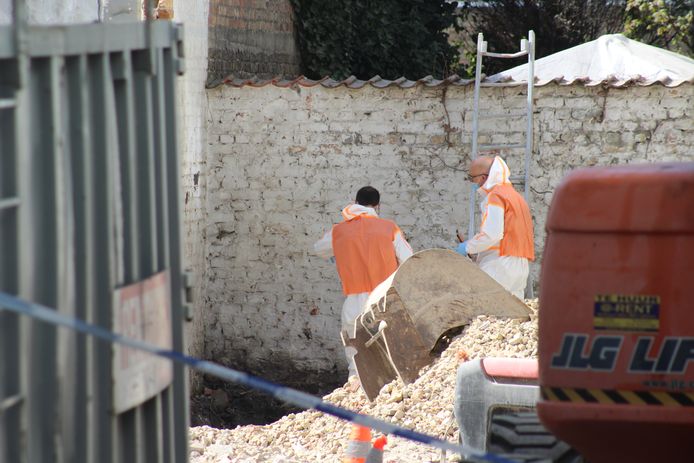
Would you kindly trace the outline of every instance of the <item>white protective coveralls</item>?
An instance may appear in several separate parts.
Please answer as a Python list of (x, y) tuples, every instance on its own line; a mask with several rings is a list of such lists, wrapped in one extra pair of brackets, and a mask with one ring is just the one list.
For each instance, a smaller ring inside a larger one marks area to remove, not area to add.
[[(480, 268), (515, 296), (522, 300), (524, 296), (529, 270), (528, 258), (511, 255), (500, 255), (500, 243), (505, 233), (505, 208), (497, 204), (489, 204), (489, 193), (495, 186), (505, 184), (510, 185), (510, 171), (507, 165), (500, 157), (496, 156), (490, 169), (487, 180), (482, 187), (477, 190), (482, 196), (480, 207), (482, 215), (482, 223), (479, 231), (475, 236), (459, 245), (457, 251), (462, 254), (476, 254), (476, 261)], [(532, 247), (532, 228), (530, 228), (530, 235), (529, 239)]]
[[(362, 311), (370, 292), (361, 292), (363, 293), (348, 294), (343, 304), (341, 316), (341, 324), (342, 330), (348, 332), (351, 338), (355, 338), (355, 321)], [(414, 253), (412, 249), (403, 236), (401, 232), (396, 233), (392, 243), (399, 266)], [(332, 229), (314, 244), (314, 250), (317, 255), (325, 259), (328, 259), (334, 256)], [(343, 209), (342, 213), (344, 220), (349, 220), (359, 215), (366, 215), (378, 217), (374, 208), (357, 204), (352, 204)], [(345, 354), (348, 360), (350, 376), (356, 375), (356, 371), (353, 358), (357, 351), (352, 347), (345, 347)]]

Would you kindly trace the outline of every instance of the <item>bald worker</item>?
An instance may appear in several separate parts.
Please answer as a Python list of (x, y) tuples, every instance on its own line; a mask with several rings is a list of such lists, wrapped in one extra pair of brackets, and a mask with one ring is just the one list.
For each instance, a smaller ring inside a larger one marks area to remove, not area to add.
[(534, 246), (532, 218), (526, 201), (515, 189), (509, 180), (511, 171), (500, 156), (493, 157), (481, 156), (471, 162), (467, 179), (479, 186), (478, 191), (482, 196), (480, 207), (482, 218), (479, 233), (467, 240), (458, 234), (457, 238), (460, 243), (456, 250), (460, 254), (473, 256), (481, 269), (519, 299), (523, 299), (529, 271), (529, 260), (534, 260)]

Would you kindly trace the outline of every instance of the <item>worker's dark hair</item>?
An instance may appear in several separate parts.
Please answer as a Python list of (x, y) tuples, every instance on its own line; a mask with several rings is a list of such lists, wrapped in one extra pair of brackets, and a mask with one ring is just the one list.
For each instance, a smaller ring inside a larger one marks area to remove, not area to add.
[(357, 204), (364, 206), (377, 206), (380, 202), (380, 195), (378, 191), (374, 188), (370, 186), (363, 187), (357, 192), (356, 199)]

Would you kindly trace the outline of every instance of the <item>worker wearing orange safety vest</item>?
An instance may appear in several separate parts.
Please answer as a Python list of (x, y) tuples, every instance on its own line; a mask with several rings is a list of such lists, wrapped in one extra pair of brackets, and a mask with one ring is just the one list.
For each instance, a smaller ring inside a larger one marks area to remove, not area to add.
[[(314, 250), (320, 256), (327, 259), (333, 256), (346, 298), (343, 305), (341, 318), (342, 328), (351, 338), (355, 338), (355, 321), (360, 314), (370, 292), (393, 273), (399, 265), (413, 254), (412, 250), (398, 226), (392, 221), (379, 218), (377, 212), (380, 201), (380, 194), (375, 188), (369, 186), (359, 189), (356, 198), (356, 203), (345, 207), (342, 212), (343, 221), (336, 225), (314, 244)], [(346, 347), (345, 352), (349, 365), (350, 377), (356, 374), (353, 360), (356, 350), (352, 347)]]
[(465, 241), (458, 235), (459, 244), (456, 251), (464, 255), (474, 255), (480, 268), (518, 298), (523, 299), (529, 271), (529, 260), (534, 260), (534, 245), (532, 220), (528, 205), (522, 195), (517, 192), (510, 182), (510, 170), (501, 157), (497, 156), (493, 158), (484, 156), (476, 159), (470, 165), (468, 179), (479, 186), (478, 192), (483, 196), (480, 207), (482, 215), (480, 230), (475, 236)]

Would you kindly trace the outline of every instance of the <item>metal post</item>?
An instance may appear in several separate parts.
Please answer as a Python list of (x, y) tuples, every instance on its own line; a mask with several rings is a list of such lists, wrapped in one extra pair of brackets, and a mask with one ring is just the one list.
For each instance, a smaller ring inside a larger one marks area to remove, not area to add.
[[(89, 185), (92, 147), (91, 127), (89, 123), (89, 91), (88, 82), (87, 55), (81, 55), (66, 60), (66, 71), (68, 102), (67, 110), (70, 115), (70, 157), (73, 182), (72, 186), (75, 199), (73, 203), (74, 222), (82, 226), (75, 226), (75, 314), (79, 319), (93, 321), (90, 302), (94, 275), (93, 240), (92, 222), (88, 219), (91, 215), (93, 195)], [(94, 363), (94, 341), (81, 334), (76, 338), (75, 357), (77, 368), (75, 375), (75, 395), (80, 398), (92, 397), (97, 386), (96, 380), (90, 368)], [(96, 428), (96, 404), (89, 400), (77, 400), (74, 406), (74, 427), (79, 430)], [(109, 461), (97, 458), (97, 446), (94, 439), (85, 438), (84, 433), (79, 433), (75, 451), (75, 461)]]
[[(181, 244), (180, 213), (182, 206), (181, 190), (178, 186), (180, 160), (178, 154), (176, 142), (178, 134), (177, 125), (176, 108), (171, 102), (175, 101), (177, 80), (172, 78), (166, 81), (164, 100), (171, 105), (165, 116), (167, 120), (167, 139), (172, 141), (166, 145), (168, 178), (166, 195), (168, 199), (168, 209), (167, 220), (169, 233), (168, 238), (168, 244), (169, 250), (167, 268), (178, 269), (182, 268), (181, 255)], [(174, 383), (183, 385), (171, 392), (173, 402), (172, 415), (169, 420), (173, 425), (172, 436), (186, 435), (190, 424), (189, 417), (188, 370), (177, 365), (174, 369)], [(174, 345), (184, 346), (185, 342), (183, 326), (183, 321), (185, 317), (183, 304), (180, 295), (184, 286), (181, 273), (171, 272), (172, 309)], [(163, 70), (166, 76), (183, 72), (183, 58), (179, 53), (183, 50), (182, 46), (164, 54), (164, 61)], [(177, 439), (173, 442), (174, 446), (173, 452), (177, 456), (189, 456), (188, 439)], [(182, 29), (176, 28), (176, 35), (179, 41), (182, 37)]]
[(151, 75), (156, 74), (157, 70), (157, 63), (155, 57), (155, 51), (153, 45), (153, 33), (152, 29), (154, 21), (154, 11), (153, 4), (154, 0), (144, 0), (145, 16), (146, 25), (145, 29), (147, 48), (147, 53), (146, 70)]
[(481, 74), (483, 54), (482, 53), (484, 46), (483, 33), (478, 33), (476, 60), (475, 84), (474, 91), (473, 114), (472, 152), (470, 157), (474, 160), (478, 155), (478, 142), (477, 138), (478, 134), (479, 92), (481, 80)]
[[(483, 54), (486, 49), (486, 43), (483, 38), (483, 33), (478, 34), (476, 61), (475, 81), (473, 107), (472, 148), (471, 157), (471, 161), (478, 157), (478, 143), (479, 121), (479, 98), (481, 79)], [(472, 238), (475, 233), (475, 221), (476, 193), (477, 187), (474, 183), (471, 187), (469, 206), (469, 214), (468, 239)]]
[[(12, 159), (13, 177), (13, 193), (19, 201), (10, 222), (14, 229), (15, 244), (26, 243), (26, 240), (19, 239), (24, 225), (28, 220), (28, 210), (21, 205), (27, 201), (27, 188), (22, 174), (28, 155), (28, 129), (29, 125), (26, 101), (28, 97), (27, 86), (28, 60), (26, 53), (28, 37), (28, 16), (26, 2), (22, 0), (12, 0), (13, 14), (14, 60), (13, 69), (4, 77), (6, 86), (14, 88), (12, 97), (14, 106), (12, 110), (12, 143), (8, 157)], [(26, 346), (25, 340), (29, 329), (29, 322), (5, 315), (3, 321), (3, 346), (8, 348), (7, 366), (1, 370), (9, 376), (2, 378), (4, 385), (3, 397), (6, 394), (16, 398), (14, 406), (0, 414), (4, 425), (2, 430), (6, 437), (0, 456), (8, 461), (22, 461), (28, 458), (25, 441), (28, 435), (27, 390), (28, 390), (27, 359), (12, 353), (14, 349), (21, 353)], [(12, 280), (13, 291), (18, 294), (22, 291), (22, 276), (28, 271), (22, 264), (25, 251), (21, 246), (15, 246), (4, 265), (11, 265), (14, 273)]]
[(16, 69), (15, 84), (16, 88), (22, 88), (25, 83), (26, 70), (24, 66), (26, 64), (25, 53), (27, 49), (28, 31), (28, 12), (25, 0), (12, 0), (13, 16), (13, 21), (15, 44)]
[(526, 136), (524, 186), (524, 195), (527, 203), (529, 201), (530, 166), (530, 159), (532, 155), (533, 147), (533, 108), (534, 78), (535, 41), (535, 35), (532, 29), (529, 33), (527, 48), (528, 46), (528, 73), (527, 96), (527, 117)]

